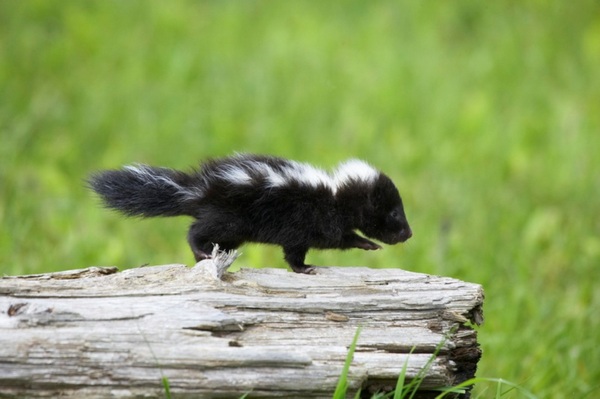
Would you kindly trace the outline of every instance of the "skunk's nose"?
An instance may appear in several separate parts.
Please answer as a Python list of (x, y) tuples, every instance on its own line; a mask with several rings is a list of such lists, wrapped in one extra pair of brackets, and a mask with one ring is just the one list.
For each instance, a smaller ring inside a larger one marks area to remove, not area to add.
[(411, 228), (407, 226), (408, 227), (404, 228), (400, 231), (400, 235), (401, 239), (403, 242), (407, 240), (412, 237), (413, 234)]

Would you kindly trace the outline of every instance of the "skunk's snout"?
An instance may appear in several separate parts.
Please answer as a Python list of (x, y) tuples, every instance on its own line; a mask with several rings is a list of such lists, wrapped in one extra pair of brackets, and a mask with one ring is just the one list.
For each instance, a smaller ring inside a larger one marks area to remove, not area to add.
[(404, 242), (411, 238), (413, 234), (411, 228), (408, 226), (407, 226), (400, 231), (399, 236), (399, 240), (400, 242)]
[(413, 234), (411, 228), (408, 226), (402, 228), (398, 231), (392, 232), (382, 235), (378, 237), (374, 237), (385, 243), (389, 245), (398, 244), (396, 243), (404, 242), (411, 238)]

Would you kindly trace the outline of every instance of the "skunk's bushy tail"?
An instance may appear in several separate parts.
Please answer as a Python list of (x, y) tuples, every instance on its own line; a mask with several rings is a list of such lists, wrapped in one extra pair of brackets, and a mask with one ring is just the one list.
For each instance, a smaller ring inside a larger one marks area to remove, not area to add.
[(168, 168), (151, 167), (144, 165), (127, 166), (120, 170), (110, 170), (99, 172), (91, 176), (88, 181), (89, 187), (101, 197), (106, 207), (117, 210), (129, 216), (140, 216), (145, 217), (190, 215), (192, 212), (191, 205), (203, 197), (203, 185), (198, 181), (198, 177)]

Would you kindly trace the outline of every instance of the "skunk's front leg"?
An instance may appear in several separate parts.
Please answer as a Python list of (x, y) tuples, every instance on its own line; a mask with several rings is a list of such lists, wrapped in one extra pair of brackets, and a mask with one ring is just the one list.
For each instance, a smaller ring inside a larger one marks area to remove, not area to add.
[(298, 273), (307, 274), (315, 274), (315, 269), (313, 266), (307, 265), (304, 262), (307, 251), (308, 253), (308, 248), (304, 247), (283, 247), (285, 259), (290, 266), (294, 272)]
[(342, 239), (342, 243), (341, 248), (358, 248), (366, 250), (376, 250), (381, 249), (381, 246), (353, 232), (351, 232), (344, 235)]

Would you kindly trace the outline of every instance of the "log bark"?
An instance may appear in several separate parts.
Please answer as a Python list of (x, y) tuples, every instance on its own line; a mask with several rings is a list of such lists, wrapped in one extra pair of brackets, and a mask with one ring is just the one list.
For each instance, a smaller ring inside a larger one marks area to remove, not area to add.
[[(425, 369), (419, 395), (427, 398), (433, 388), (454, 385), (474, 376), (481, 353), (473, 325), (482, 323), (483, 292), (481, 286), (456, 280), (393, 269), (374, 269), (355, 267), (318, 268), (317, 275), (299, 275), (280, 269), (243, 269), (235, 273), (224, 272), (235, 257), (218, 256), (213, 260), (203, 261), (191, 268), (181, 265), (145, 267), (117, 272), (116, 268), (99, 267), (56, 273), (1, 278), (0, 283), (0, 397), (66, 397), (89, 398), (120, 397), (166, 397), (163, 379), (167, 381), (173, 398), (263, 397), (331, 398), (341, 373), (349, 346), (358, 327), (362, 328), (349, 374), (349, 398), (360, 388), (364, 398), (376, 391), (393, 389), (404, 364), (408, 381)], [(441, 347), (434, 360), (426, 367), (440, 342)]]

